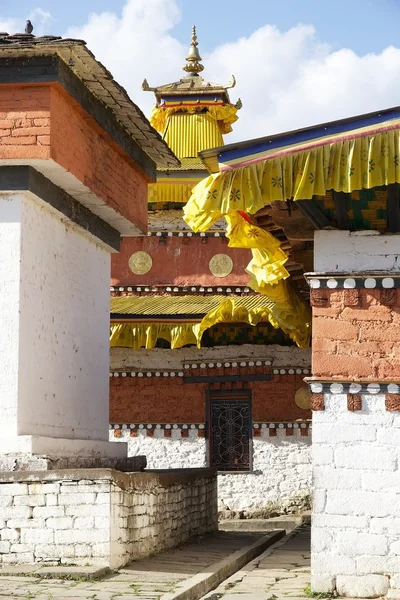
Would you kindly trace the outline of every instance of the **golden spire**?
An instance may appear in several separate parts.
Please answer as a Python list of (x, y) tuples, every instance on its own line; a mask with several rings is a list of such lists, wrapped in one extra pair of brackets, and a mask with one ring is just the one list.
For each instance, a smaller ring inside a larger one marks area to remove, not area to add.
[(197, 76), (197, 74), (204, 70), (204, 66), (199, 62), (202, 60), (199, 53), (198, 46), (195, 24), (192, 28), (192, 41), (190, 47), (188, 56), (186, 58), (187, 64), (182, 69), (192, 76)]

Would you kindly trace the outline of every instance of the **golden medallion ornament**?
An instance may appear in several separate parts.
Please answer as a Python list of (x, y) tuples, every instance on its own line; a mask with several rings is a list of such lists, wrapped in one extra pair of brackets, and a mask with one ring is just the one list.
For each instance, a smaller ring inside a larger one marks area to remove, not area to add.
[(147, 252), (139, 251), (132, 254), (129, 260), (129, 267), (132, 272), (137, 275), (143, 275), (149, 272), (152, 267), (153, 262), (151, 256)]
[(302, 409), (310, 409), (311, 403), (311, 393), (308, 387), (304, 385), (304, 387), (298, 389), (295, 394), (295, 402), (298, 407)]
[(212, 275), (222, 278), (225, 277), (231, 273), (233, 269), (233, 261), (228, 255), (224, 254), (215, 254), (209, 262), (209, 269)]

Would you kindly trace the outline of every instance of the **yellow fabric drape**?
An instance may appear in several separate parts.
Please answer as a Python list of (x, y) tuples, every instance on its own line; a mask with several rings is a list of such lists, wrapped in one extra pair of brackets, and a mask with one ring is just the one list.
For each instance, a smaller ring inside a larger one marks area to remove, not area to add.
[(178, 324), (172, 323), (112, 323), (111, 328), (110, 343), (111, 347), (127, 347), (137, 350), (143, 347), (147, 349), (151, 349), (155, 347), (158, 339), (162, 339), (170, 343), (172, 349), (180, 348), (186, 345), (197, 344), (200, 325), (199, 323)]
[[(229, 246), (239, 248), (251, 248), (253, 257), (246, 270), (250, 277), (249, 285), (253, 290), (266, 296), (271, 300), (271, 308), (268, 312), (268, 321), (276, 328), (280, 328), (294, 340), (296, 344), (302, 347), (308, 346), (310, 342), (310, 331), (311, 315), (310, 308), (285, 279), (290, 276), (284, 265), (288, 259), (285, 252), (280, 248), (280, 244), (273, 235), (251, 223), (247, 216), (239, 211), (231, 211), (227, 214), (224, 214), (227, 224), (226, 234), (229, 240)], [(207, 215), (203, 213), (201, 221), (192, 218), (190, 203), (184, 207), (186, 221), (194, 231), (204, 231), (208, 229)], [(214, 217), (210, 216), (211, 222), (214, 222)], [(220, 211), (217, 218), (221, 217)]]
[(276, 285), (270, 285), (265, 288), (266, 294), (271, 301), (270, 307), (260, 308), (249, 310), (243, 306), (236, 306), (233, 298), (224, 299), (220, 305), (205, 316), (200, 324), (198, 345), (200, 348), (201, 336), (205, 330), (219, 323), (242, 322), (254, 326), (261, 322), (270, 322), (276, 329), (281, 328), (300, 347), (307, 347), (310, 343), (310, 324), (311, 316), (309, 308), (299, 297), (290, 286), (289, 282), (281, 281)]
[(251, 249), (253, 257), (246, 270), (258, 285), (259, 286), (265, 283), (273, 284), (290, 276), (284, 265), (288, 259), (287, 254), (282, 250), (278, 241), (273, 235), (248, 221), (246, 217), (237, 212), (233, 212), (225, 216), (227, 223), (227, 229), (226, 234), (229, 240), (229, 247)]
[(305, 151), (294, 152), (291, 148), (287, 149), (287, 154), (273, 158), (266, 157), (263, 161), (215, 174), (202, 181), (194, 188), (193, 193), (185, 208), (185, 219), (195, 232), (207, 229), (221, 217), (233, 211), (241, 210), (249, 214), (254, 214), (272, 201), (278, 201), (310, 199), (315, 195), (324, 195), (330, 189), (349, 193), (355, 190), (364, 189), (400, 182), (400, 134), (397, 128), (385, 132), (319, 146)]
[(250, 309), (241, 305), (237, 305), (234, 298), (224, 298), (218, 306), (205, 315), (200, 323), (111, 323), (110, 347), (127, 347), (137, 350), (141, 348), (151, 349), (155, 347), (157, 340), (162, 339), (170, 343), (172, 349), (180, 348), (186, 345), (196, 344), (200, 348), (203, 334), (206, 330), (219, 323), (244, 323), (254, 326), (261, 322), (271, 322), (274, 327), (282, 327), (287, 334), (296, 336), (292, 338), (301, 345), (305, 340), (296, 334), (296, 327), (291, 314), (285, 316), (285, 324), (280, 318), (278, 326), (275, 316), (277, 301), (282, 307), (284, 302), (288, 301), (286, 286), (274, 286), (275, 296), (269, 307), (261, 307)]
[(173, 114), (179, 112), (185, 112), (190, 114), (194, 114), (203, 108), (207, 108), (207, 114), (218, 122), (218, 126), (222, 134), (226, 134), (232, 131), (232, 124), (238, 120), (237, 112), (237, 108), (231, 104), (227, 104), (212, 106), (202, 105), (201, 103), (195, 106), (182, 105), (176, 106), (158, 106), (153, 107), (150, 117), (150, 122), (153, 127), (162, 134), (165, 132), (168, 117)]

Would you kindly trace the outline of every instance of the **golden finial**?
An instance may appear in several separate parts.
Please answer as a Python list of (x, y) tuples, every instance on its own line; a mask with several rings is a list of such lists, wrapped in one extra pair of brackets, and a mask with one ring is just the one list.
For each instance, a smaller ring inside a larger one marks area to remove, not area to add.
[(187, 64), (183, 68), (183, 70), (190, 74), (194, 76), (204, 70), (204, 66), (199, 62), (202, 60), (199, 53), (197, 39), (196, 28), (193, 24), (192, 31), (192, 40), (188, 56), (186, 58)]

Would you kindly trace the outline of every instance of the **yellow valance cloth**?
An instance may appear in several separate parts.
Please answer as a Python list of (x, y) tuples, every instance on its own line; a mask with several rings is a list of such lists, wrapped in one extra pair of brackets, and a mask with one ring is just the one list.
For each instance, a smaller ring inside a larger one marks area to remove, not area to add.
[(169, 116), (178, 112), (182, 112), (194, 114), (207, 107), (207, 114), (218, 122), (218, 126), (222, 134), (226, 134), (232, 131), (232, 124), (238, 120), (237, 112), (237, 108), (231, 104), (207, 105), (199, 103), (195, 105), (187, 105), (183, 104), (176, 106), (157, 106), (153, 107), (150, 117), (150, 122), (153, 127), (162, 134), (164, 134)]
[(194, 231), (204, 231), (222, 216), (238, 209), (252, 215), (272, 201), (278, 201), (310, 199), (315, 195), (324, 195), (330, 189), (349, 193), (355, 190), (365, 189), (400, 182), (400, 134), (398, 128), (382, 132), (333, 142), (325, 145), (321, 142), (310, 149), (302, 150), (295, 146), (280, 151), (278, 156), (266, 156), (257, 162), (252, 163), (249, 156), (247, 166), (245, 158), (241, 160), (241, 166), (212, 175), (202, 181), (194, 188), (193, 193), (185, 208), (185, 219)]
[(136, 350), (142, 348), (151, 349), (155, 347), (157, 340), (161, 339), (170, 343), (172, 349), (180, 348), (186, 345), (198, 344), (200, 323), (190, 323), (186, 324), (182, 323), (112, 323), (111, 328), (110, 343), (111, 347), (127, 347)]
[[(200, 323), (111, 323), (110, 347), (127, 347), (137, 350), (143, 347), (150, 349), (154, 348), (158, 340), (162, 339), (170, 343), (172, 349), (180, 348), (186, 345), (196, 344), (200, 349), (203, 332), (219, 323), (244, 323), (254, 326), (261, 322), (267, 322), (271, 320), (272, 324), (274, 319), (273, 315), (274, 307), (271, 301), (271, 307), (257, 307), (252, 309), (236, 303), (234, 298), (224, 298), (218, 306), (207, 313)], [(292, 326), (288, 323), (288, 327)]]

